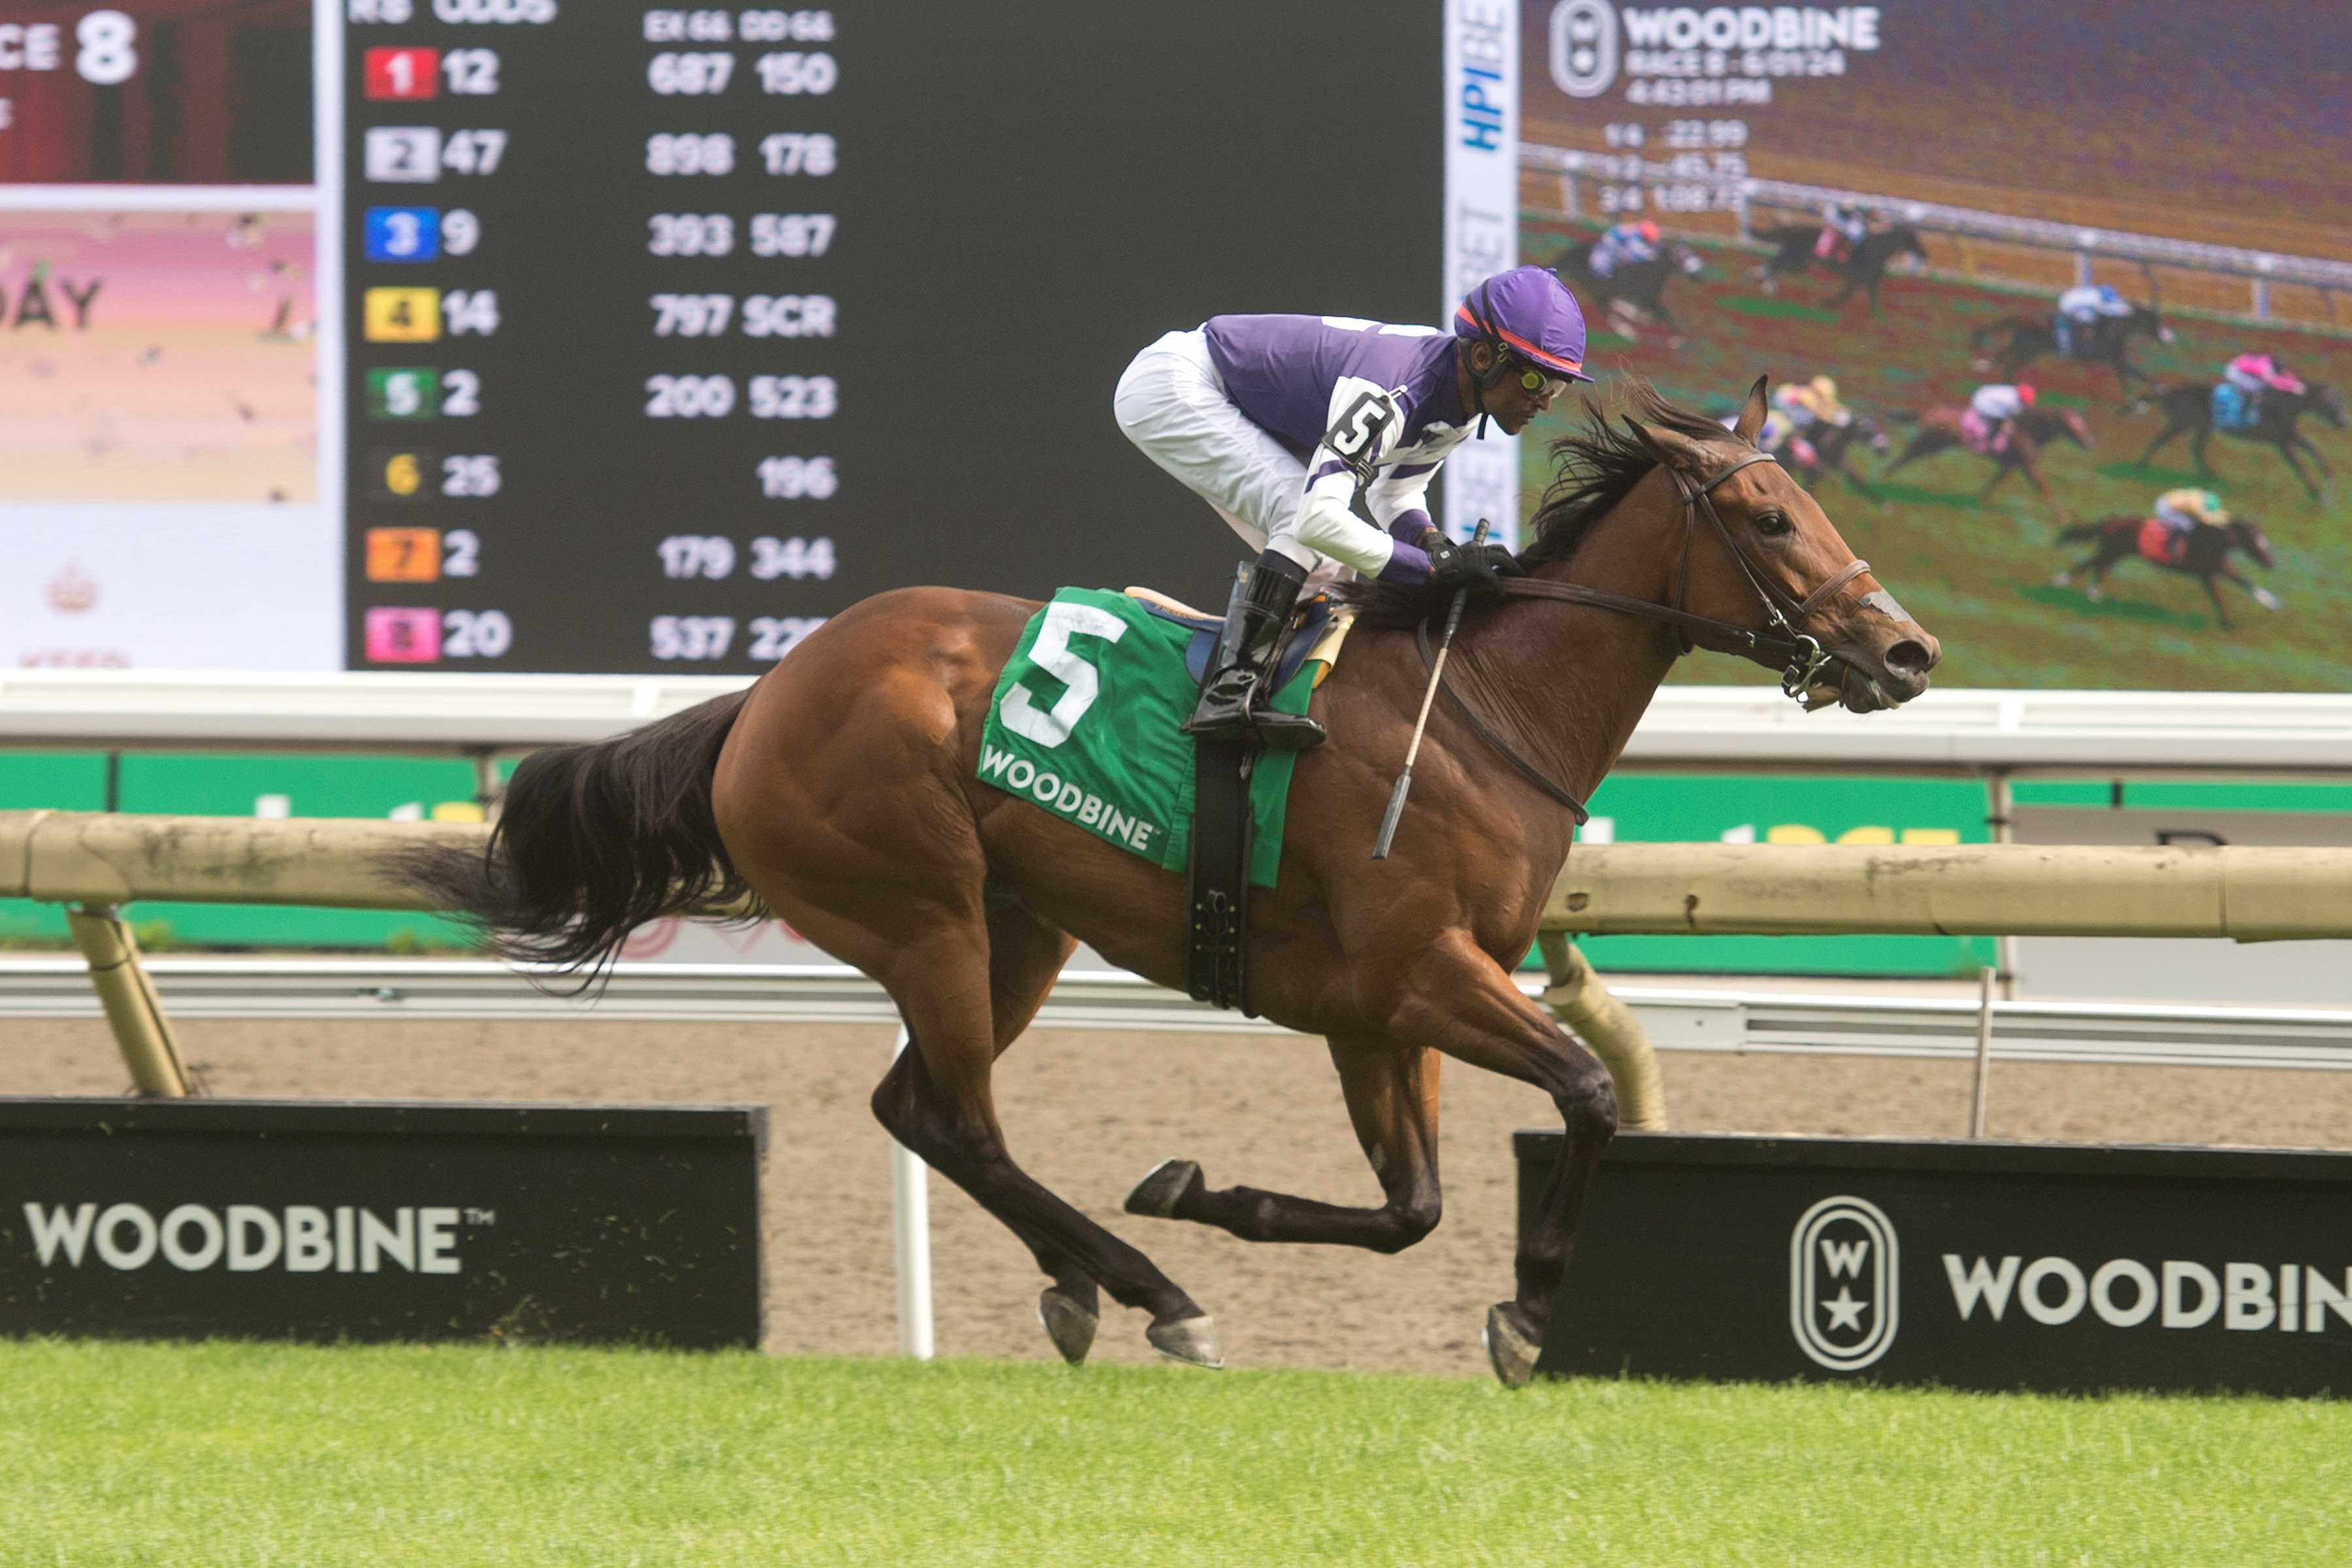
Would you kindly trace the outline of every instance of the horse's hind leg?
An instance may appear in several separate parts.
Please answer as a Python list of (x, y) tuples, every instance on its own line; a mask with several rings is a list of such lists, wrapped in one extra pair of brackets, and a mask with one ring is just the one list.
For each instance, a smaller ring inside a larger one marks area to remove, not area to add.
[(1437, 1156), (1439, 1062), (1433, 1050), (1375, 1037), (1332, 1037), (1329, 1045), (1356, 1133), (1387, 1197), (1380, 1207), (1348, 1207), (1249, 1187), (1208, 1190), (1199, 1166), (1189, 1160), (1168, 1160), (1144, 1178), (1126, 1201), (1129, 1212), (1186, 1220), (1223, 1228), (1245, 1240), (1353, 1246), (1389, 1254), (1412, 1247), (1435, 1227), (1442, 1213)]
[[(1148, 1337), (1165, 1355), (1200, 1364), (1221, 1365), (1212, 1323), (1195, 1304), (1145, 1258), (1036, 1182), (1011, 1158), (992, 1102), (992, 1067), (1001, 1047), (994, 1011), (1000, 981), (1016, 994), (1043, 994), (1037, 979), (1045, 952), (1059, 948), (1059, 932), (1051, 947), (1041, 942), (1010, 970), (992, 965), (989, 952), (990, 923), (981, 916), (976, 892), (971, 907), (906, 923), (907, 941), (883, 981), (906, 1021), (913, 1043), (875, 1092), (874, 1111), (893, 1134), (1016, 1233), (1056, 1282), (1078, 1284), (1066, 1293), (1075, 1308), (1091, 1304), (1080, 1280), (1095, 1280), (1122, 1304), (1152, 1313)], [(1046, 1326), (1066, 1355), (1066, 1333), (1046, 1311)]]

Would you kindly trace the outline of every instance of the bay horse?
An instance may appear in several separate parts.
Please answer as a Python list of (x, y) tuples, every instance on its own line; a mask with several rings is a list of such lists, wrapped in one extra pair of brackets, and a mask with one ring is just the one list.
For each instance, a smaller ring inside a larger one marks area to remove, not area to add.
[(1553, 269), (1572, 285), (1579, 298), (1601, 302), (1606, 307), (1612, 327), (1628, 338), (1638, 340), (1638, 323), (1653, 321), (1679, 335), (1680, 323), (1664, 303), (1664, 289), (1675, 276), (1696, 277), (1703, 269), (1704, 259), (1700, 253), (1681, 242), (1666, 241), (1659, 257), (1650, 261), (1620, 263), (1605, 275), (1591, 271), (1589, 259), (1597, 242), (1571, 247), (1553, 261)]
[(1880, 313), (1879, 289), (1891, 262), (1904, 255), (1924, 263), (1928, 257), (1916, 229), (1906, 224), (1866, 234), (1843, 262), (1819, 257), (1814, 250), (1822, 228), (1817, 224), (1779, 226), (1757, 232), (1755, 239), (1773, 250), (1756, 273), (1765, 294), (1775, 293), (1779, 277), (1799, 275), (1817, 266), (1843, 277), (1846, 285), (1832, 302), (1831, 309), (1839, 309), (1859, 290), (1865, 290), (1872, 314)]
[[(1979, 492), (1979, 500), (1988, 499), (2011, 472), (2021, 470), (2063, 522), (2067, 511), (2052, 491), (2036, 460), (2041, 450), (2053, 441), (2063, 438), (2089, 450), (2094, 441), (2086, 421), (2072, 410), (2031, 408), (2011, 422), (2008, 443), (1998, 451), (1979, 454), (1995, 464), (1994, 473)], [(1919, 428), (1901, 454), (1879, 475), (1882, 482), (1913, 461), (1969, 446), (1964, 407), (1937, 407), (1916, 416)]]
[[(2346, 428), (2346, 418), (2335, 391), (2323, 384), (2309, 383), (2302, 394), (2266, 389), (2261, 395), (2254, 425), (2221, 431), (2231, 437), (2274, 447), (2315, 502), (2321, 499), (2321, 491), (2296, 457), (2299, 450), (2310, 458), (2324, 478), (2333, 478), (2332, 466), (2298, 427), (2299, 419), (2308, 414), (2340, 430)], [(2191, 433), (2191, 453), (2200, 475), (2213, 475), (2206, 447), (2218, 427), (2212, 416), (2212, 384), (2193, 383), (2173, 385), (2134, 405), (2136, 410), (2152, 405), (2162, 411), (2167, 423), (2137, 459), (2145, 467), (2158, 449), (2185, 433)]]
[[(2149, 383), (2153, 379), (2130, 362), (2130, 345), (2136, 338), (2146, 337), (2160, 343), (2172, 343), (2175, 335), (2154, 306), (2135, 305), (2128, 316), (2098, 319), (2088, 324), (2074, 323), (2069, 335), (2073, 352), (2061, 349), (2057, 315), (2008, 317), (1975, 331), (1970, 340), (1978, 368), (1997, 383), (2014, 383), (2027, 365), (2044, 356), (2055, 355), (2074, 361), (2106, 364), (2117, 378), (2119, 395), (2129, 397), (2134, 383)], [(1988, 351), (1988, 344), (2005, 334), (2007, 340)]]
[(1865, 498), (1876, 500), (1876, 492), (1848, 466), (1848, 459), (1864, 447), (1882, 456), (1891, 451), (1891, 438), (1880, 422), (1866, 415), (1853, 414), (1846, 424), (1814, 427), (1814, 433), (1806, 437), (1814, 454), (1811, 464), (1790, 449), (1794, 443), (1783, 443), (1779, 455), (1802, 486), (1811, 490), (1833, 473)]
[[(2231, 566), (2228, 558), (2232, 552), (2243, 553), (2267, 570), (2275, 564), (2267, 534), (2249, 520), (2238, 518), (2221, 527), (2200, 525), (2189, 531), (2179, 557), (2150, 563), (2197, 578), (2204, 588), (2221, 629), (2234, 629), (2216, 587), (2218, 578), (2236, 584), (2265, 609), (2277, 611), (2282, 603), (2268, 588), (2252, 582)], [(2095, 552), (2075, 567), (2059, 573), (2053, 580), (2054, 586), (2069, 586), (2078, 575), (2085, 578), (2084, 596), (2095, 603), (2103, 597), (2102, 579), (2114, 565), (2134, 558), (2151, 559), (2142, 552), (2141, 541), (2151, 519), (2126, 515), (2068, 527), (2058, 535), (2062, 544), (2096, 540)]]
[[(1925, 690), (1940, 649), (1853, 557), (1816, 502), (1751, 443), (1767, 410), (1759, 379), (1732, 432), (1633, 384), (1618, 408), (1556, 444), (1559, 468), (1507, 592), (1480, 598), (1454, 640), (1446, 683), (1486, 732), (1440, 703), (1430, 721), (1410, 808), (1387, 860), (1368, 858), (1429, 679), (1421, 638), (1449, 596), (1425, 589), (1372, 588), (1344, 656), (1313, 700), (1330, 740), (1297, 761), (1277, 886), (1256, 890), (1246, 936), (1251, 1009), (1284, 1027), (1326, 1037), (1349, 1115), (1385, 1201), (1349, 1207), (1243, 1186), (1212, 1189), (1191, 1162), (1161, 1164), (1129, 1196), (1129, 1210), (1220, 1227), (1245, 1239), (1404, 1249), (1439, 1223), (1438, 1061), (1444, 1056), (1540, 1088), (1558, 1108), (1567, 1142), (1518, 1242), (1516, 1293), (1487, 1314), (1489, 1361), (1507, 1385), (1530, 1376), (1598, 1157), (1617, 1124), (1609, 1069), (1513, 983), (1573, 840), (1574, 819), (1549, 790), (1587, 797), (1616, 759), (1667, 670), (1694, 642), (1782, 665), (1784, 690), (1860, 712), (1893, 706)], [(516, 769), (487, 853), (410, 853), (395, 870), (494, 931), (508, 955), (579, 968), (605, 963), (634, 926), (665, 914), (741, 913), (751, 899), (886, 988), (912, 1037), (870, 1101), (883, 1126), (1013, 1230), (1048, 1279), (1039, 1316), (1057, 1351), (1075, 1363), (1092, 1347), (1102, 1292), (1149, 1315), (1148, 1342), (1174, 1360), (1222, 1365), (1213, 1320), (1148, 1258), (1026, 1174), (1009, 1152), (992, 1097), (992, 1065), (1024, 1031), (1078, 942), (1165, 986), (1185, 983), (1186, 881), (976, 777), (982, 727), (999, 676), (1038, 604), (985, 593), (913, 587), (872, 596), (828, 621), (754, 685), (607, 742), (535, 752)]]

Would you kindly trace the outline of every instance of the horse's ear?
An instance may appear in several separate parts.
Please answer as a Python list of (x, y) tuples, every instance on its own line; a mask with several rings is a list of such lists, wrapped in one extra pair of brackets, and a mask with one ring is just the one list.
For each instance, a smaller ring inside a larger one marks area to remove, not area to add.
[(1760, 375), (1752, 386), (1734, 428), (1734, 433), (1742, 440), (1752, 446), (1764, 426), (1769, 410), (1768, 392), (1769, 375)]
[(1646, 424), (1628, 416), (1624, 422), (1633, 434), (1664, 464), (1689, 474), (1701, 474), (1708, 469), (1709, 458), (1705, 447), (1695, 439), (1669, 427)]

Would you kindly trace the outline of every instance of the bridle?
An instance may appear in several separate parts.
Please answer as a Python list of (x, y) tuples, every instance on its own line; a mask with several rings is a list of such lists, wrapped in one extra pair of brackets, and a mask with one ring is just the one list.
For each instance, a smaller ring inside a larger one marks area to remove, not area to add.
[[(1675, 631), (1679, 654), (1699, 647), (1745, 657), (1768, 666), (1781, 664), (1781, 690), (1792, 700), (1801, 699), (1840, 658), (1802, 628), (1804, 623), (1844, 587), (1871, 570), (1867, 562), (1857, 558), (1800, 599), (1762, 572), (1731, 533), (1711, 500), (1711, 492), (1735, 475), (1756, 464), (1778, 461), (1771, 452), (1755, 451), (1743, 455), (1705, 479), (1694, 479), (1665, 465), (1684, 503), (1685, 536), (1672, 606), (1572, 584), (1529, 578), (1504, 578), (1496, 584), (1504, 596), (1552, 599), (1664, 623)], [(1761, 603), (1768, 623), (1765, 628), (1749, 627), (1694, 614), (1686, 608), (1689, 576), (1703, 515)], [(1541, 791), (1573, 812), (1580, 826), (1588, 819), (1584, 804), (1532, 766), (1479, 719), (1441, 678), (1438, 688), (1470, 728)], [(1434, 665), (1425, 619), (1416, 629), (1423, 664)]]

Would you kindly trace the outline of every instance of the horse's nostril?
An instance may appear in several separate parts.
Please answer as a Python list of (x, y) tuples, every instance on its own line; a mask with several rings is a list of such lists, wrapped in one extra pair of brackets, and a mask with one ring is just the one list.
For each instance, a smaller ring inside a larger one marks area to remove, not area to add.
[(1893, 645), (1883, 656), (1885, 663), (1890, 669), (1902, 674), (1923, 674), (1932, 668), (1934, 660), (1926, 646), (1916, 639), (1905, 638)]

